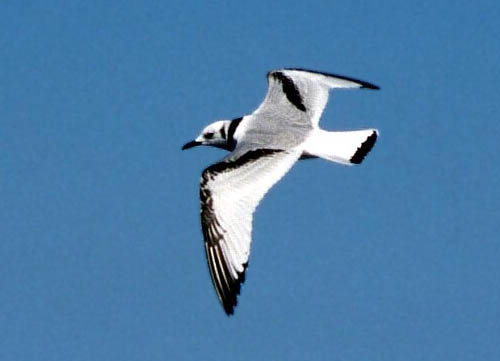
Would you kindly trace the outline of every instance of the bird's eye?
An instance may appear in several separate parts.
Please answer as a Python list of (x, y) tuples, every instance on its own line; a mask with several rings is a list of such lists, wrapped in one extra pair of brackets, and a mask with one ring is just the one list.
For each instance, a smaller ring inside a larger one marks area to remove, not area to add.
[(205, 133), (204, 137), (206, 138), (204, 139), (212, 139), (214, 135), (214, 133), (212, 132), (207, 132), (209, 133)]

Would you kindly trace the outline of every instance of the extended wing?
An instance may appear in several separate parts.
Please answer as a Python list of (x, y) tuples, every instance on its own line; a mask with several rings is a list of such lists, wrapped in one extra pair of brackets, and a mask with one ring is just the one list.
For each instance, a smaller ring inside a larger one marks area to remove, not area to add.
[(334, 88), (355, 88), (380, 89), (375, 85), (356, 79), (333, 74), (299, 69), (286, 68), (269, 72), (267, 76), (268, 80), (268, 91), (264, 100), (254, 114), (264, 115), (263, 116), (275, 114), (285, 111), (287, 114), (287, 119), (291, 119), (292, 122), (305, 121), (310, 122), (315, 126), (317, 125), (328, 100), (328, 90)]
[(212, 280), (219, 299), (225, 311), (228, 315), (233, 313), (233, 309), (236, 305), (241, 283), (243, 283), (245, 271), (248, 261), (250, 249), (253, 213), (263, 197), (276, 182), (284, 176), (301, 155), (302, 150), (293, 150), (287, 151), (272, 149), (256, 149), (248, 152), (236, 159), (225, 160), (209, 167), (203, 171), (200, 187), (201, 213), (201, 221), (205, 244), (206, 255)]

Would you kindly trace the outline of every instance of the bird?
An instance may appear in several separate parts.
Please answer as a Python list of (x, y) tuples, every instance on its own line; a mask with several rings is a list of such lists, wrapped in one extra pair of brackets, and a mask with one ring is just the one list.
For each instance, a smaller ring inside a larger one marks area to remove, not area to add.
[(346, 165), (360, 164), (373, 147), (379, 134), (378, 129), (367, 129), (347, 131), (327, 131), (320, 128), (319, 123), (323, 111), (327, 104), (330, 89), (344, 88), (379, 90), (376, 85), (350, 77), (299, 68), (284, 68), (267, 72), (268, 89), (264, 100), (253, 113), (230, 120), (219, 120), (205, 127), (197, 138), (185, 144), (182, 150), (200, 146), (212, 146), (231, 152), (220, 161), (203, 170), (200, 182), (200, 218), (207, 262), (212, 282), (221, 305), (228, 316), (234, 313), (248, 264), (252, 237), (253, 215), (259, 203), (272, 186), (280, 180), (298, 160), (320, 158)]

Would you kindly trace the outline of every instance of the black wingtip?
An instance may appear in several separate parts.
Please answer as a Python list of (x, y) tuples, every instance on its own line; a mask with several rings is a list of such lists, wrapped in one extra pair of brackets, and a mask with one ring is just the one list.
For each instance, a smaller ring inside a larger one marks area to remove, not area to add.
[(374, 145), (377, 139), (378, 135), (377, 131), (373, 131), (373, 132), (361, 145), (357, 150), (350, 160), (351, 163), (356, 164), (360, 164), (364, 159), (366, 155), (370, 152)]
[(360, 88), (365, 89), (376, 90), (380, 90), (380, 87), (376, 85), (370, 83), (369, 83), (364, 82), (359, 84), (362, 84), (362, 87)]
[(226, 314), (227, 317), (230, 317), (234, 315), (234, 307), (236, 306), (228, 305), (224, 305), (224, 310)]
[(230, 297), (224, 298), (220, 300), (222, 304), (224, 311), (228, 317), (234, 316), (234, 310), (238, 303), (238, 297), (240, 293), (242, 284), (245, 282), (245, 273), (248, 266), (248, 262), (243, 265), (243, 271), (238, 273), (238, 278), (233, 285), (234, 287), (230, 295)]
[(345, 76), (332, 73), (312, 70), (307, 69), (303, 68), (286, 68), (283, 70), (291, 70), (302, 71), (311, 73), (318, 74), (330, 77), (333, 77), (350, 81), (360, 84), (362, 89), (378, 90), (381, 88), (378, 86), (364, 81), (356, 78), (350, 77)]

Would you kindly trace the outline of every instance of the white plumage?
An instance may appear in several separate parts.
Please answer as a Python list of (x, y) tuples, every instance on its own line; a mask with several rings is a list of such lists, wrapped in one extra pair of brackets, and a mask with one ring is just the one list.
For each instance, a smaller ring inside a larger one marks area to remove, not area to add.
[(297, 160), (318, 157), (346, 165), (359, 164), (374, 145), (379, 132), (374, 129), (343, 132), (329, 132), (319, 128), (318, 123), (328, 99), (328, 91), (332, 88), (358, 88), (379, 89), (375, 85), (351, 78), (331, 74), (298, 69), (282, 69), (268, 73), (268, 91), (264, 100), (254, 113), (237, 119), (216, 122), (206, 127), (197, 139), (186, 144), (183, 150), (199, 145), (207, 145), (222, 148), (231, 152), (227, 157), (203, 171), (200, 187), (201, 221), (209, 270), (219, 299), (226, 313), (233, 313), (244, 277), (250, 251), (253, 213), (261, 200), (271, 187), (285, 175)]

